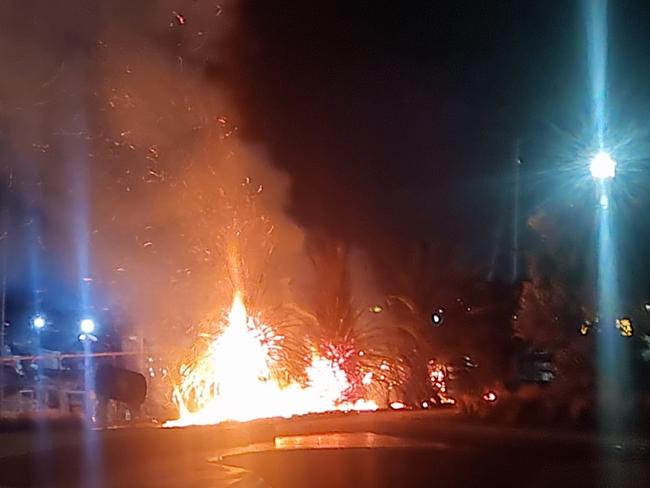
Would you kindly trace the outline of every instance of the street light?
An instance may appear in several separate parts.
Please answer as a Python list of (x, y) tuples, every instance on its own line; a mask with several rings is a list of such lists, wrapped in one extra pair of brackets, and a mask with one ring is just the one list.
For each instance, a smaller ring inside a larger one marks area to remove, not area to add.
[(35, 329), (40, 330), (44, 328), (46, 324), (46, 320), (44, 316), (40, 315), (38, 315), (32, 318), (32, 325)]
[(617, 164), (610, 154), (604, 151), (600, 151), (590, 161), (589, 169), (591, 174), (594, 179), (603, 181), (615, 178)]
[(95, 330), (95, 324), (93, 320), (89, 318), (86, 318), (81, 320), (80, 325), (80, 331), (84, 334), (92, 334)]

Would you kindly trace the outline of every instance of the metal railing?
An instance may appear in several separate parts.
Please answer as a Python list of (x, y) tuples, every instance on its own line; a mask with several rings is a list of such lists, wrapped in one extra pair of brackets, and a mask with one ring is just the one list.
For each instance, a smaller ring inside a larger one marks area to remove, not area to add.
[(16, 355), (0, 357), (0, 363), (10, 363), (18, 361), (31, 361), (45, 359), (69, 359), (91, 357), (108, 357), (131, 356), (137, 356), (144, 353), (137, 351), (131, 352), (110, 352), (88, 353), (55, 353), (35, 355)]

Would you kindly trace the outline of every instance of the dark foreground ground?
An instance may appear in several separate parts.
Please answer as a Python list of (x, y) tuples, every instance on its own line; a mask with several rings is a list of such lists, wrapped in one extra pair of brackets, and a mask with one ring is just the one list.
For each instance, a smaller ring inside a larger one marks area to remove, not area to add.
[(447, 412), (431, 411), (401, 411), (354, 414), (327, 414), (288, 420), (271, 420), (219, 426), (178, 429), (147, 428), (84, 432), (78, 429), (54, 431), (45, 428), (0, 435), (0, 486), (105, 487), (328, 487), (495, 486), (538, 487), (579, 486), (650, 487), (650, 445), (643, 439), (602, 439), (590, 434), (513, 428), (468, 423)]

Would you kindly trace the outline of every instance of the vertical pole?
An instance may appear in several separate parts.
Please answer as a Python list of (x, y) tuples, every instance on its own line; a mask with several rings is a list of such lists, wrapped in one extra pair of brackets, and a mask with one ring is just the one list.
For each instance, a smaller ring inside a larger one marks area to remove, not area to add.
[(147, 363), (144, 352), (144, 337), (142, 331), (142, 327), (140, 328), (139, 337), (139, 347), (140, 367), (140, 371), (143, 375), (147, 376), (146, 375), (145, 371), (147, 367)]
[(521, 164), (520, 149), (520, 142), (518, 138), (515, 143), (514, 158), (514, 175), (513, 198), (513, 211), (512, 234), (512, 251), (511, 280), (514, 284), (518, 280), (519, 276), (519, 205), (520, 183), (520, 168)]
[[(0, 237), (2, 244), (1, 270), (2, 276), (0, 295), (0, 358), (4, 359), (5, 341), (6, 302), (7, 270), (7, 252), (8, 230), (8, 211), (6, 205), (2, 210), (2, 233)], [(4, 411), (4, 369), (5, 365), (3, 360), (0, 363), (0, 416)]]

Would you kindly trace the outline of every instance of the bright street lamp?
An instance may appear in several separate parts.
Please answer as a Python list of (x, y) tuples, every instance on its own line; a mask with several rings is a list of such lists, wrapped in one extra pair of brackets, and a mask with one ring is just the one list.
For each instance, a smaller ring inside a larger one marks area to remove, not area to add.
[(35, 329), (39, 330), (44, 328), (46, 324), (46, 318), (41, 315), (36, 315), (32, 320), (32, 324)]
[(610, 154), (604, 151), (600, 151), (591, 159), (589, 167), (590, 172), (593, 178), (597, 180), (606, 180), (615, 178), (617, 164)]
[(86, 318), (80, 321), (80, 331), (84, 334), (92, 334), (95, 330), (95, 324), (93, 320), (89, 318)]

